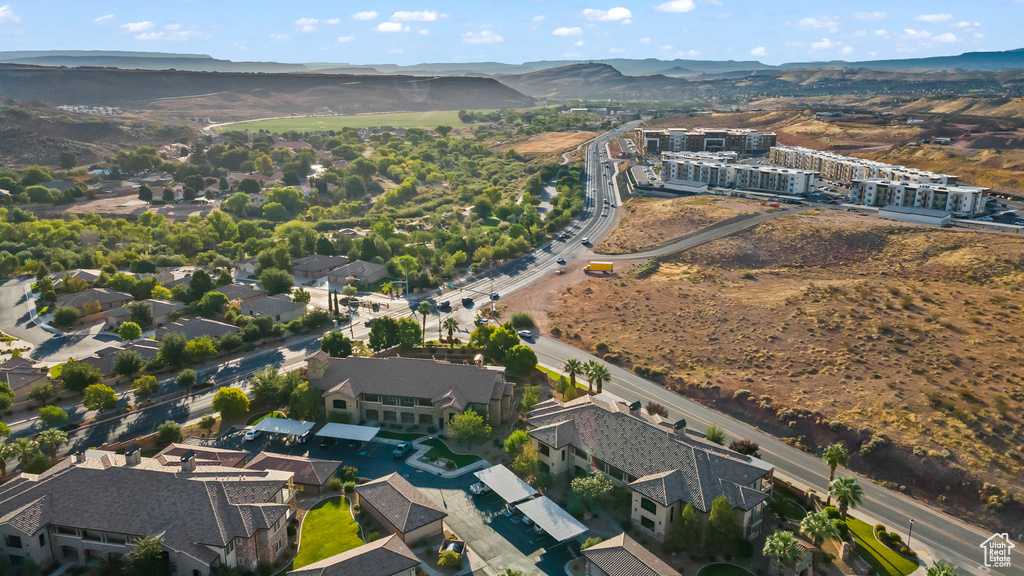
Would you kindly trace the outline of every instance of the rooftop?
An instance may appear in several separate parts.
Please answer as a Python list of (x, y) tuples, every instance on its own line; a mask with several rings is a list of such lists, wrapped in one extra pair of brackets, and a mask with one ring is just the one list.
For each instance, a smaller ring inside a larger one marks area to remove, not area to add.
[(283, 295), (268, 296), (251, 301), (243, 305), (242, 310), (245, 314), (256, 316), (269, 316), (273, 317), (278, 315), (296, 311), (300, 309), (305, 310), (306, 304), (299, 302), (293, 302), (289, 296)]
[(315, 254), (310, 256), (294, 260), (292, 263), (292, 272), (316, 272), (328, 269), (332, 269), (348, 263), (349, 259), (344, 256), (333, 256), (327, 255)]
[(351, 276), (357, 277), (364, 276), (381, 271), (382, 269), (386, 269), (386, 266), (370, 262), (360, 260), (356, 260), (330, 271), (332, 276), (342, 276), (346, 277)]
[(79, 292), (70, 294), (63, 294), (58, 297), (57, 306), (69, 306), (77, 308), (81, 308), (88, 302), (98, 301), (101, 305), (110, 303), (131, 301), (135, 298), (130, 294), (125, 293), (103, 288), (90, 288)]
[(323, 485), (333, 476), (342, 463), (338, 461), (317, 459), (267, 452), (261, 452), (243, 467), (247, 469), (254, 470), (278, 470), (293, 473), (295, 483), (319, 486)]
[(166, 466), (172, 466), (180, 464), (180, 457), (191, 450), (194, 454), (194, 461), (197, 466), (213, 465), (236, 468), (250, 456), (248, 452), (201, 446), (188, 444), (172, 443), (155, 455), (154, 459)]
[(396, 534), (372, 542), (308, 565), (300, 569), (289, 572), (289, 576), (391, 576), (419, 566), (420, 561)]
[(668, 565), (627, 535), (620, 534), (582, 551), (585, 557), (609, 576), (680, 576), (680, 573)]
[[(188, 307), (180, 302), (158, 299), (149, 299), (144, 301), (149, 303), (152, 309), (154, 317), (165, 315), (184, 310)], [(127, 305), (122, 307), (112, 309), (106, 312), (106, 315), (111, 318), (127, 318), (130, 313), (130, 309)]]
[(190, 318), (176, 321), (158, 329), (156, 335), (158, 340), (162, 338), (166, 333), (173, 332), (183, 335), (188, 341), (201, 336), (209, 336), (213, 338), (218, 338), (228, 333), (240, 331), (238, 327), (226, 323), (203, 318)]
[(355, 487), (361, 501), (370, 505), (403, 534), (447, 517), (447, 513), (435, 504), (396, 472), (386, 476)]

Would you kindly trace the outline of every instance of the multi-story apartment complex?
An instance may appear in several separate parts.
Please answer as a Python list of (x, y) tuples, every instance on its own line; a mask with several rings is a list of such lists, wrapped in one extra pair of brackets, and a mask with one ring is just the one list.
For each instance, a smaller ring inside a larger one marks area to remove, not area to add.
[(850, 202), (859, 205), (881, 207), (895, 206), (927, 210), (936, 210), (948, 213), (955, 217), (968, 218), (982, 215), (986, 210), (986, 200), (987, 188), (962, 185), (946, 185), (906, 181), (894, 181), (883, 178), (869, 178), (855, 181), (850, 194)]
[(959, 179), (954, 176), (879, 162), (867, 159), (846, 156), (825, 151), (821, 151), (800, 147), (777, 145), (770, 149), (768, 158), (771, 163), (790, 168), (815, 171), (824, 179), (850, 182), (873, 178), (879, 178), (891, 180), (946, 185), (956, 185)]
[(772, 132), (765, 132), (748, 129), (677, 128), (655, 130), (639, 129), (634, 132), (634, 139), (638, 147), (649, 154), (659, 154), (667, 152), (706, 152), (732, 151), (753, 153), (766, 151), (776, 144), (776, 134)]
[(673, 181), (681, 185), (695, 182), (706, 184), (710, 187), (738, 189), (794, 196), (806, 195), (816, 190), (817, 177), (815, 171), (770, 166), (737, 164), (735, 152), (710, 153), (706, 152), (698, 153), (683, 152), (662, 154), (662, 165), (661, 178), (667, 188), (673, 188)]
[(527, 427), (544, 469), (553, 475), (602, 473), (617, 485), (626, 487), (632, 492), (631, 523), (643, 532), (663, 541), (687, 504), (691, 504), (705, 519), (710, 512), (713, 501), (724, 496), (732, 506), (734, 516), (746, 539), (760, 534), (764, 511), (772, 493), (773, 467), (759, 459), (742, 455), (706, 440), (702, 435), (688, 431), (684, 421), (671, 423), (642, 409), (640, 401), (628, 406), (618, 403), (608, 403), (588, 396), (564, 403), (552, 399), (537, 404), (528, 416)]

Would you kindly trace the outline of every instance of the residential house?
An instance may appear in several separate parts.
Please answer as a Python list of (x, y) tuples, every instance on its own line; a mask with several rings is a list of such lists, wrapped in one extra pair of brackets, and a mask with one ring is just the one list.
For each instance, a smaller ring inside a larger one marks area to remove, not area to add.
[(310, 256), (294, 260), (292, 263), (292, 273), (295, 278), (308, 280), (317, 279), (327, 276), (330, 271), (348, 263), (349, 259), (345, 256), (335, 256), (315, 254)]
[(300, 569), (289, 572), (290, 576), (415, 576), (420, 560), (397, 535), (391, 535), (305, 566)]
[(65, 277), (78, 278), (84, 281), (90, 286), (101, 276), (101, 271), (97, 269), (77, 269), (66, 271), (54, 272), (48, 275), (53, 284), (55, 290), (61, 290), (63, 286), (63, 280)]
[(582, 551), (587, 561), (587, 568), (586, 573), (590, 576), (680, 576), (682, 575), (626, 534), (620, 534)]
[(236, 266), (238, 275), (247, 277), (255, 274), (258, 267), (257, 258), (253, 257), (239, 261)]
[(36, 367), (33, 362), (23, 357), (9, 359), (0, 364), (0, 381), (8, 384), (14, 393), (14, 402), (16, 403), (28, 400), (32, 387), (47, 381), (47, 369)]
[(363, 358), (359, 357), (333, 358), (321, 350), (307, 357), (307, 377), (310, 383), (322, 391), (327, 413), (344, 412), (349, 414), (352, 422), (368, 421), (392, 424), (434, 426), (441, 429), (456, 415), (470, 408), (483, 415), (495, 425), (507, 421), (511, 414), (513, 384), (504, 381), (504, 368), (449, 363), (430, 359), (393, 358)]
[(203, 318), (190, 318), (173, 322), (161, 328), (156, 331), (156, 341), (162, 340), (167, 334), (172, 332), (180, 334), (188, 340), (192, 340), (201, 336), (209, 336), (216, 339), (220, 338), (226, 334), (239, 331), (238, 327), (226, 323)]
[(123, 345), (119, 344), (115, 344), (96, 351), (91, 355), (80, 359), (81, 361), (91, 365), (105, 376), (114, 374), (115, 370), (115, 361), (118, 353), (124, 350), (132, 350), (138, 352), (142, 357), (145, 362), (155, 357), (158, 353), (159, 345), (157, 341), (146, 339), (142, 339)]
[[(173, 322), (172, 316), (185, 310), (187, 306), (181, 302), (159, 299), (150, 299), (145, 300), (151, 307), (153, 314), (152, 326), (158, 328), (162, 326)], [(114, 328), (118, 328), (123, 323), (129, 320), (130, 316), (130, 307), (126, 305), (122, 307), (109, 310), (104, 313), (107, 325)]]
[(358, 260), (344, 265), (333, 270), (328, 275), (329, 286), (333, 289), (339, 289), (344, 286), (351, 284), (356, 284), (364, 286), (372, 284), (386, 277), (388, 273), (387, 267), (383, 265), (364, 261)]
[(342, 463), (337, 461), (317, 459), (267, 452), (263, 451), (257, 455), (243, 467), (247, 469), (262, 470), (279, 470), (292, 473), (296, 490), (301, 493), (318, 495), (327, 491), (327, 485), (334, 476)]
[(157, 535), (179, 575), (206, 576), (219, 566), (236, 567), (243, 571), (256, 571), (261, 564), (273, 564), (287, 552), (286, 527), (291, 516), (294, 494), (290, 472), (258, 471), (216, 466), (197, 467), (189, 454), (183, 454), (179, 467), (166, 466), (153, 459), (141, 457), (137, 444), (124, 455), (104, 454), (93, 459), (81, 454), (68, 458), (40, 475), (21, 473), (0, 487), (0, 556), (15, 565), (29, 559), (43, 569), (66, 563), (91, 565), (109, 556), (116, 558), (128, 552), (137, 538)]
[(242, 450), (234, 450), (187, 444), (171, 443), (152, 458), (166, 466), (180, 466), (182, 457), (191, 453), (195, 466), (215, 466), (235, 468), (242, 468), (249, 456), (249, 452)]
[(270, 316), (275, 322), (286, 323), (301, 317), (306, 313), (306, 303), (293, 302), (290, 296), (283, 294), (274, 296), (269, 296), (244, 303), (240, 307), (242, 314), (249, 316)]
[(266, 296), (266, 293), (255, 285), (235, 283), (215, 288), (212, 291), (218, 292), (224, 294), (230, 302), (240, 305), (248, 303)]
[(761, 532), (764, 513), (772, 491), (773, 467), (757, 458), (742, 455), (706, 440), (703, 435), (687, 430), (684, 419), (672, 424), (643, 410), (639, 401), (627, 406), (586, 396), (567, 403), (549, 400), (540, 403), (529, 413), (527, 421), (528, 432), (539, 454), (542, 468), (553, 475), (602, 473), (615, 484), (632, 491), (631, 521), (641, 532), (663, 541), (687, 503), (691, 504), (705, 522), (717, 497), (725, 496), (731, 504), (734, 516), (744, 538), (754, 538)]
[(134, 297), (130, 294), (103, 288), (90, 288), (82, 291), (70, 294), (62, 294), (58, 296), (56, 304), (58, 308), (65, 306), (76, 308), (84, 314), (87, 313), (84, 307), (88, 304), (94, 302), (98, 303), (99, 307), (99, 311), (105, 311), (121, 307), (134, 300)]
[(384, 477), (356, 486), (356, 502), (372, 517), (386, 529), (407, 544), (421, 539), (441, 535), (443, 530), (443, 520), (448, 514), (430, 500), (422, 493), (396, 472)]

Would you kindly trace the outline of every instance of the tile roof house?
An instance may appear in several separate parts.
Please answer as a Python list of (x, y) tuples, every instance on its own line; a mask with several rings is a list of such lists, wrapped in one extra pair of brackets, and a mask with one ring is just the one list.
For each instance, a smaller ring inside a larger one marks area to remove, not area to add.
[(414, 542), (422, 538), (429, 538), (441, 534), (443, 529), (442, 522), (448, 514), (396, 472), (386, 476), (355, 487), (357, 503), (390, 532), (396, 535), (405, 543)]
[(277, 323), (286, 323), (301, 317), (306, 313), (306, 304), (301, 302), (293, 302), (290, 296), (283, 294), (274, 296), (268, 296), (240, 304), (241, 314), (248, 316), (269, 316)]
[(166, 466), (179, 466), (183, 455), (191, 452), (195, 466), (218, 466), (236, 468), (241, 468), (250, 455), (247, 451), (233, 450), (179, 443), (171, 443), (152, 458)]
[(0, 556), (16, 563), (29, 558), (42, 568), (67, 563), (86, 565), (112, 554), (124, 555), (137, 538), (157, 535), (179, 574), (208, 575), (221, 564), (247, 571), (257, 570), (257, 565), (276, 562), (287, 550), (286, 529), (294, 496), (289, 473), (277, 471), (256, 471), (216, 466), (195, 467), (189, 458), (178, 467), (166, 466), (154, 459), (142, 458), (136, 445), (126, 455), (104, 454), (96, 458), (70, 457), (40, 475), (21, 473), (0, 487), (0, 530), (5, 535), (0, 544)]
[(328, 281), (331, 288), (342, 287), (349, 284), (353, 281), (360, 285), (370, 285), (386, 277), (388, 272), (385, 265), (357, 260), (332, 270), (328, 275)]
[(254, 285), (242, 284), (231, 284), (215, 288), (212, 291), (218, 292), (224, 294), (230, 302), (236, 302), (240, 304), (244, 304), (265, 297), (266, 293), (262, 290)]
[(95, 351), (91, 356), (81, 358), (81, 361), (89, 364), (96, 368), (101, 374), (106, 375), (114, 374), (114, 364), (117, 354), (123, 350), (132, 350), (138, 352), (142, 357), (145, 362), (157, 356), (159, 345), (155, 340), (143, 339), (129, 343), (125, 345), (117, 344)]
[(620, 403), (610, 403), (588, 396), (567, 403), (551, 400), (539, 403), (527, 416), (528, 431), (540, 455), (541, 466), (553, 474), (570, 473), (576, 475), (594, 472), (606, 474), (614, 483), (632, 490), (633, 504), (632, 522), (655, 538), (663, 539), (688, 502), (700, 513), (708, 515), (715, 499), (722, 496), (728, 499), (745, 538), (759, 534), (764, 510), (771, 495), (773, 467), (756, 458), (742, 455), (706, 440), (703, 435), (686, 429), (684, 420), (672, 424), (643, 410), (638, 401), (629, 407)]
[(316, 459), (268, 452), (264, 451), (255, 456), (243, 467), (247, 469), (262, 470), (277, 470), (289, 472), (293, 474), (296, 490), (306, 493), (320, 494), (326, 491), (328, 482), (334, 477), (342, 462), (329, 460)]
[(84, 307), (87, 303), (94, 302), (98, 302), (100, 307), (100, 311), (104, 311), (121, 307), (134, 300), (134, 297), (130, 294), (103, 288), (90, 288), (82, 291), (70, 294), (62, 294), (58, 296), (56, 304), (57, 307), (67, 306), (72, 307), (84, 312)]
[(55, 272), (50, 274), (49, 277), (53, 283), (55, 290), (60, 290), (63, 285), (63, 279), (67, 276), (74, 278), (79, 278), (91, 285), (99, 278), (101, 271), (97, 269), (75, 269), (75, 270)]
[(46, 382), (48, 377), (46, 369), (37, 368), (32, 361), (22, 357), (8, 359), (0, 364), (0, 381), (8, 384), (15, 395), (14, 399), (15, 403), (27, 400), (33, 386)]
[(626, 534), (619, 535), (592, 546), (582, 551), (587, 561), (587, 575), (592, 576), (681, 576), (680, 573), (667, 564)]
[(513, 385), (504, 381), (504, 369), (463, 364), (454, 364), (430, 359), (392, 358), (332, 358), (321, 350), (307, 357), (307, 377), (310, 383), (322, 391), (327, 412), (348, 412), (352, 422), (369, 421), (443, 427), (456, 415), (471, 407), (497, 425), (510, 417)]
[[(180, 302), (160, 299), (148, 299), (143, 302), (149, 303), (153, 313), (153, 317), (152, 326), (157, 328), (172, 322), (171, 316), (175, 313), (179, 313), (186, 309), (186, 305)], [(115, 328), (119, 327), (122, 323), (129, 320), (130, 316), (130, 310), (129, 306), (124, 306), (109, 310), (104, 313), (107, 325)]]
[(315, 254), (310, 256), (298, 259), (292, 261), (292, 273), (296, 278), (309, 279), (317, 279), (326, 276), (332, 270), (348, 263), (350, 258), (343, 256), (333, 256), (327, 255)]
[(203, 318), (191, 318), (175, 321), (161, 328), (156, 331), (156, 338), (159, 342), (167, 334), (173, 332), (183, 335), (187, 340), (191, 340), (200, 336), (209, 336), (213, 338), (220, 338), (226, 334), (239, 331), (238, 327), (226, 323)]
[(420, 561), (404, 542), (395, 535), (391, 535), (305, 566), (300, 569), (289, 572), (289, 576), (414, 576)]

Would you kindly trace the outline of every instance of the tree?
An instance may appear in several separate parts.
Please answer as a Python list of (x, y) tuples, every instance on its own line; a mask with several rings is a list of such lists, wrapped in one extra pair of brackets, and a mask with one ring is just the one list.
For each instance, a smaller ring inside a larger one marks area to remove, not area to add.
[(55, 462), (57, 458), (57, 446), (66, 443), (68, 439), (67, 433), (57, 428), (51, 428), (38, 433), (38, 441), (41, 447), (46, 447), (49, 451), (50, 459)]
[(129, 320), (135, 323), (141, 328), (145, 330), (153, 326), (153, 310), (151, 304), (145, 301), (134, 301), (128, 304), (129, 312)]
[(180, 425), (172, 420), (168, 420), (158, 426), (157, 431), (157, 442), (161, 444), (168, 444), (174, 442), (180, 442), (182, 439), (182, 430)]
[(40, 407), (38, 417), (40, 422), (48, 426), (51, 426), (68, 418), (66, 411), (57, 406), (49, 405)]
[(150, 186), (144, 184), (139, 187), (138, 193), (138, 198), (145, 202), (151, 202), (153, 198), (153, 192)]
[(122, 558), (122, 568), (125, 576), (169, 576), (173, 573), (173, 569), (162, 547), (161, 541), (155, 537), (144, 537), (134, 541), (131, 548)]
[(60, 306), (54, 312), (54, 317), (51, 323), (55, 326), (61, 328), (71, 327), (76, 322), (77, 322), (80, 316), (78, 309), (68, 306)]
[(205, 270), (199, 269), (194, 271), (189, 282), (188, 296), (191, 303), (198, 300), (215, 286), (213, 280)]
[(115, 407), (117, 403), (117, 399), (115, 391), (111, 387), (101, 384), (94, 384), (87, 387), (84, 391), (82, 404), (88, 410), (103, 410)]
[(487, 439), (492, 433), (492, 428), (479, 413), (471, 409), (467, 409), (463, 413), (455, 415), (449, 422), (447, 431), (450, 438), (456, 442), (466, 444), (475, 441), (481, 442)]
[(862, 503), (863, 490), (855, 478), (851, 477), (841, 477), (834, 480), (830, 483), (829, 500), (835, 497), (843, 519), (846, 519), (848, 509), (855, 508)]
[(430, 303), (426, 301), (422, 301), (418, 306), (417, 311), (422, 317), (421, 344), (425, 344), (425, 323), (427, 318), (430, 314), (432, 310)]
[(657, 415), (666, 418), (668, 417), (668, 412), (666, 407), (662, 404), (651, 401), (649, 401), (646, 407), (647, 412), (652, 416)]
[(803, 518), (800, 524), (800, 532), (810, 538), (816, 547), (820, 548), (825, 540), (839, 538), (840, 534), (835, 520), (828, 517), (827, 513), (823, 512), (809, 513)]
[(6, 410), (10, 409), (14, 402), (15, 398), (15, 394), (8, 383), (4, 382), (0, 382), (0, 410)]
[[(835, 477), (835, 471), (840, 466), (846, 467), (848, 464), (848, 452), (842, 444), (838, 443), (833, 443), (826, 447), (822, 455), (822, 459), (829, 465), (830, 469), (829, 485), (830, 487)], [(826, 500), (826, 506), (830, 505), (831, 501), (831, 493)]]
[(738, 539), (740, 535), (740, 531), (733, 516), (732, 505), (723, 494), (713, 501), (708, 523), (707, 536), (707, 543), (709, 548), (714, 551), (722, 551), (730, 549)]
[(729, 449), (743, 455), (751, 456), (756, 458), (760, 458), (759, 447), (757, 443), (745, 439), (741, 439), (732, 442), (729, 446)]
[(926, 569), (926, 576), (956, 576), (958, 568), (955, 566), (947, 563), (943, 561), (939, 561)]
[(213, 318), (218, 315), (223, 313), (228, 307), (230, 303), (228, 299), (222, 292), (212, 291), (204, 294), (194, 305), (198, 313), (202, 316), (208, 318)]
[(540, 386), (526, 386), (523, 391), (520, 407), (521, 411), (525, 414), (528, 414), (539, 401), (540, 395)]
[(579, 359), (571, 358), (566, 360), (563, 366), (563, 370), (569, 375), (570, 383), (574, 389), (576, 386), (576, 376), (584, 373), (584, 365)]
[(173, 187), (169, 186), (164, 186), (162, 192), (162, 200), (166, 203), (171, 203), (175, 201), (175, 191)]
[(125, 322), (118, 328), (118, 333), (121, 338), (126, 341), (132, 341), (140, 339), (143, 331), (137, 323), (128, 321), (130, 322)]
[(0, 477), (7, 476), (7, 459), (16, 456), (14, 444), (9, 443), (0, 443)]
[(16, 438), (10, 445), (12, 453), (11, 456), (17, 457), (23, 469), (35, 455), (39, 453), (39, 446), (37, 442), (29, 438)]
[[(139, 352), (134, 350), (121, 350), (115, 356), (113, 365), (115, 373), (131, 378), (136, 373), (142, 370), (144, 362), (143, 358)], [(126, 325), (135, 323), (125, 323)]]
[(187, 342), (186, 347), (186, 354), (189, 359), (194, 362), (202, 362), (217, 355), (216, 342), (209, 336), (200, 336)]
[(455, 332), (459, 330), (459, 325), (457, 319), (449, 315), (442, 324), (442, 328), (448, 333), (448, 338), (449, 342), (453, 342), (453, 336)]
[(420, 326), (412, 317), (394, 318), (385, 316), (377, 319), (372, 322), (369, 338), (369, 345), (372, 350), (377, 351), (386, 349), (396, 346), (409, 347), (414, 346), (421, 341), (421, 333)]
[(520, 344), (520, 337), (512, 330), (503, 326), (494, 329), (490, 336), (486, 345), (488, 357), (495, 361), (502, 362), (510, 350), (515, 346)]
[(263, 369), (255, 373), (251, 381), (251, 389), (256, 401), (260, 404), (276, 408), (281, 406), (288, 401), (290, 390), (284, 391), (282, 389), (283, 379), (276, 367), (272, 366), (268, 366)]
[(239, 192), (249, 194), (258, 194), (261, 189), (261, 182), (252, 178), (245, 178), (238, 184), (237, 189)]
[(531, 443), (531, 439), (528, 433), (524, 430), (516, 430), (509, 435), (509, 437), (504, 440), (504, 451), (511, 456), (515, 456), (522, 450), (524, 446)]
[(304, 289), (300, 287), (295, 288), (292, 294), (292, 301), (296, 303), (300, 303), (309, 304), (311, 297), (310, 293)]
[(150, 397), (158, 391), (161, 385), (153, 375), (144, 375), (134, 380), (132, 384), (132, 389), (137, 399), (143, 401)]
[(725, 439), (726, 439), (725, 432), (721, 427), (716, 424), (713, 424), (706, 429), (705, 435), (706, 439), (719, 445), (724, 445)]
[(217, 421), (215, 417), (211, 415), (207, 414), (202, 417), (197, 426), (207, 434), (211, 432)]
[(46, 381), (48, 382), (41, 383), (33, 387), (30, 392), (29, 397), (32, 400), (39, 402), (41, 406), (45, 406), (52, 399), (56, 396), (57, 390), (51, 381)]
[(173, 332), (165, 334), (159, 345), (157, 356), (165, 366), (177, 366), (184, 365), (188, 359), (187, 348), (188, 342), (184, 335)]
[(185, 388), (187, 394), (190, 392), (191, 388), (195, 386), (197, 381), (197, 375), (195, 370), (189, 368), (180, 371), (176, 378), (176, 384), (180, 387)]
[(81, 393), (90, 386), (101, 383), (103, 379), (101, 373), (94, 367), (87, 363), (70, 359), (63, 366), (60, 377), (65, 388), (70, 391)]
[(609, 369), (605, 365), (591, 361), (593, 362), (588, 373), (589, 379), (596, 386), (596, 390), (599, 395), (603, 389), (603, 383), (610, 381), (611, 378)]
[(246, 413), (249, 409), (249, 401), (242, 390), (235, 388), (228, 387), (219, 389), (212, 402), (212, 407), (219, 412), (223, 418), (229, 419)]
[(613, 486), (610, 480), (602, 474), (598, 473), (594, 473), (584, 476), (580, 476), (573, 479), (570, 486), (573, 493), (580, 498), (581, 502), (589, 509), (599, 500), (605, 497), (611, 490)]
[(785, 574), (786, 570), (795, 566), (802, 559), (802, 553), (792, 532), (786, 531), (777, 531), (772, 534), (766, 539), (763, 551), (763, 555), (773, 558), (778, 562), (780, 570), (780, 574)]
[(267, 295), (271, 296), (290, 292), (294, 282), (292, 275), (283, 270), (275, 268), (269, 268), (262, 271), (258, 278), (258, 282), (262, 288), (266, 291)]
[(512, 347), (506, 354), (504, 358), (504, 364), (510, 373), (521, 375), (526, 375), (536, 369), (537, 361), (536, 355), (529, 346), (519, 344)]
[(462, 557), (451, 550), (444, 550), (439, 554), (438, 561), (438, 566), (450, 570), (456, 570), (462, 568)]
[[(249, 195), (243, 192), (237, 192), (222, 203), (222, 208), (228, 212), (239, 216), (243, 216), (250, 204), (250, 200)], [(258, 191), (258, 185), (257, 183), (257, 193)]]
[(70, 170), (74, 168), (77, 164), (77, 158), (75, 154), (69, 151), (65, 151), (60, 153), (58, 161), (60, 166), (62, 170)]
[(320, 390), (314, 386), (310, 386), (307, 381), (300, 381), (291, 391), (289, 402), (289, 417), (301, 420), (315, 420), (323, 406), (323, 402)]
[(269, 155), (263, 154), (254, 159), (254, 169), (258, 172), (265, 176), (271, 176), (275, 173), (273, 162)]
[(536, 479), (539, 471), (539, 456), (535, 447), (531, 444), (525, 444), (515, 457), (511, 465), (511, 470), (522, 478), (530, 482)]
[(326, 352), (332, 357), (344, 358), (350, 356), (352, 352), (352, 341), (340, 331), (331, 331), (324, 335), (321, 342), (321, 350)]
[(670, 551), (694, 550), (699, 546), (703, 537), (703, 528), (692, 504), (687, 503), (677, 521), (671, 525), (668, 536), (667, 544)]

